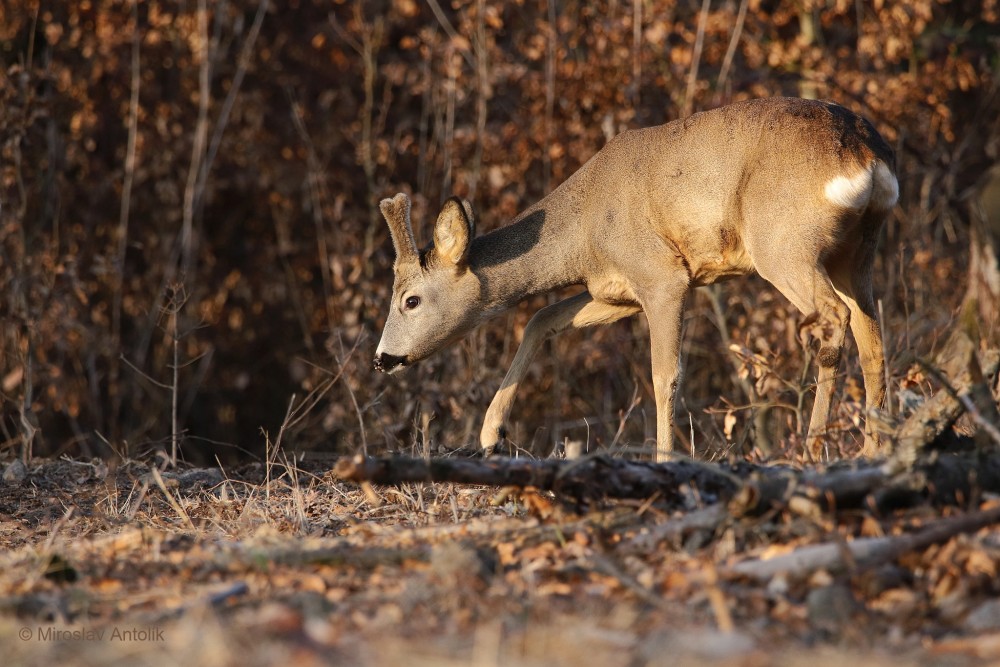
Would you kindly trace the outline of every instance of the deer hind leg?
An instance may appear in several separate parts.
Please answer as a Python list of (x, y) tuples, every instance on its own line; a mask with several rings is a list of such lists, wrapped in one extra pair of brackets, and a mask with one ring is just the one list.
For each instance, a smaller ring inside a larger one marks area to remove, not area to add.
[(797, 271), (789, 267), (786, 259), (785, 264), (780, 270), (758, 265), (758, 271), (795, 305), (805, 316), (800, 327), (800, 335), (810, 339), (814, 349), (818, 367), (815, 399), (808, 428), (807, 447), (814, 459), (821, 457), (829, 418), (829, 414), (836, 377), (851, 315), (848, 305), (839, 297), (825, 268), (820, 264)]
[(610, 323), (639, 312), (639, 306), (610, 304), (594, 300), (591, 294), (586, 291), (539, 310), (531, 319), (525, 329), (523, 340), (516, 353), (513, 362), (487, 410), (479, 441), (485, 453), (489, 454), (506, 436), (506, 423), (512, 409), (518, 387), (526, 375), (532, 360), (545, 341), (567, 329)]
[(864, 380), (866, 399), (865, 441), (862, 456), (875, 456), (880, 450), (880, 436), (871, 419), (872, 411), (884, 407), (886, 390), (884, 373), (885, 369), (882, 336), (876, 315), (872, 286), (872, 269), (876, 247), (873, 240), (856, 251), (857, 261), (844, 261), (831, 265), (830, 274), (839, 295), (848, 304), (851, 314), (850, 319), (851, 329), (857, 345)]

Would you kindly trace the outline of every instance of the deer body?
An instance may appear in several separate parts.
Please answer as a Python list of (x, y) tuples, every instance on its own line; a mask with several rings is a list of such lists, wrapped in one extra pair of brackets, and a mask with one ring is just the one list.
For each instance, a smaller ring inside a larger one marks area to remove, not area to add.
[[(770, 282), (804, 314), (803, 329), (819, 344), (817, 393), (809, 429), (810, 446), (817, 448), (828, 417), (835, 375), (849, 322), (859, 347), (868, 407), (880, 407), (884, 398), (883, 353), (872, 293), (872, 266), (880, 229), (898, 194), (892, 150), (867, 121), (832, 103), (775, 97), (734, 104), (660, 126), (620, 133), (558, 188), (504, 227), (477, 238), (471, 206), (454, 198), (446, 203), (435, 225), (433, 245), (418, 253), (409, 222), (409, 200), (402, 194), (381, 203), (397, 252), (393, 300), (375, 360), (376, 369), (392, 372), (421, 359), (527, 297), (569, 285), (582, 284), (586, 291), (539, 311), (529, 323), (511, 367), (486, 413), (480, 444), (489, 450), (503, 437), (516, 390), (545, 339), (566, 329), (609, 323), (643, 310), (649, 322), (657, 416), (657, 459), (665, 458), (672, 449), (672, 421), (684, 303), (691, 288), (755, 272)], [(866, 426), (866, 453), (875, 453), (878, 433)]]

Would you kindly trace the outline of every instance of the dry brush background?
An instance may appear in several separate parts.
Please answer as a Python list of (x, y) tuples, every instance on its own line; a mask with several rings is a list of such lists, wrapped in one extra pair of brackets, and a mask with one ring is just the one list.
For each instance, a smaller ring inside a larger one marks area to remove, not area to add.
[[(833, 98), (870, 117), (898, 152), (902, 200), (886, 230), (876, 276), (891, 359), (890, 401), (928, 387), (906, 360), (932, 352), (961, 302), (968, 260), (970, 191), (996, 156), (997, 3), (993, 0), (735, 1), (488, 2), (484, 0), (361, 2), (115, 2), (12, 2), (0, 6), (0, 174), (1, 448), (43, 454), (136, 456), (169, 446), (174, 430), (189, 461), (237, 460), (279, 438), (288, 449), (343, 452), (469, 443), (540, 297), (400, 377), (373, 375), (369, 366), (390, 289), (392, 250), (375, 202), (402, 189), (414, 194), (416, 234), (424, 238), (443, 198), (455, 192), (474, 201), (483, 231), (496, 227), (556, 186), (617, 132), (747, 97), (783, 94)], [(722, 451), (749, 443), (750, 403), (769, 406), (761, 433), (780, 446), (795, 445), (813, 371), (802, 375), (803, 352), (794, 339), (798, 315), (777, 293), (755, 278), (704, 291), (693, 299), (684, 348), (683, 429), (697, 450)], [(544, 450), (565, 438), (606, 446), (615, 439), (639, 446), (654, 430), (645, 321), (641, 317), (602, 330), (566, 335), (540, 357), (515, 413), (515, 441)], [(861, 381), (853, 360), (836, 416), (846, 433), (833, 447), (853, 450)], [(292, 397), (300, 409), (286, 419)]]

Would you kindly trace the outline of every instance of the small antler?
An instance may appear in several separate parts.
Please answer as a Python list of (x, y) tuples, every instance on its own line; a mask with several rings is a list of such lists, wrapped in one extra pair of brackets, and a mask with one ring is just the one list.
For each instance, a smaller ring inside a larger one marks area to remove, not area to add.
[(412, 229), (410, 216), (411, 202), (408, 196), (404, 193), (399, 193), (395, 197), (383, 199), (379, 205), (389, 227), (396, 254), (396, 264), (417, 258), (417, 251)]

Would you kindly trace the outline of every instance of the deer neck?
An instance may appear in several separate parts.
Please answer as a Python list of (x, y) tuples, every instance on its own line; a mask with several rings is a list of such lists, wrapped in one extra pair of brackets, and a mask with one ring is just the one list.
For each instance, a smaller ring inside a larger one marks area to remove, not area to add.
[(480, 280), (484, 304), (488, 312), (497, 313), (507, 309), (528, 297), (584, 281), (584, 252), (586, 241), (576, 207), (568, 204), (564, 188), (560, 188), (519, 215), (511, 224), (474, 239), (470, 255), (470, 267)]

